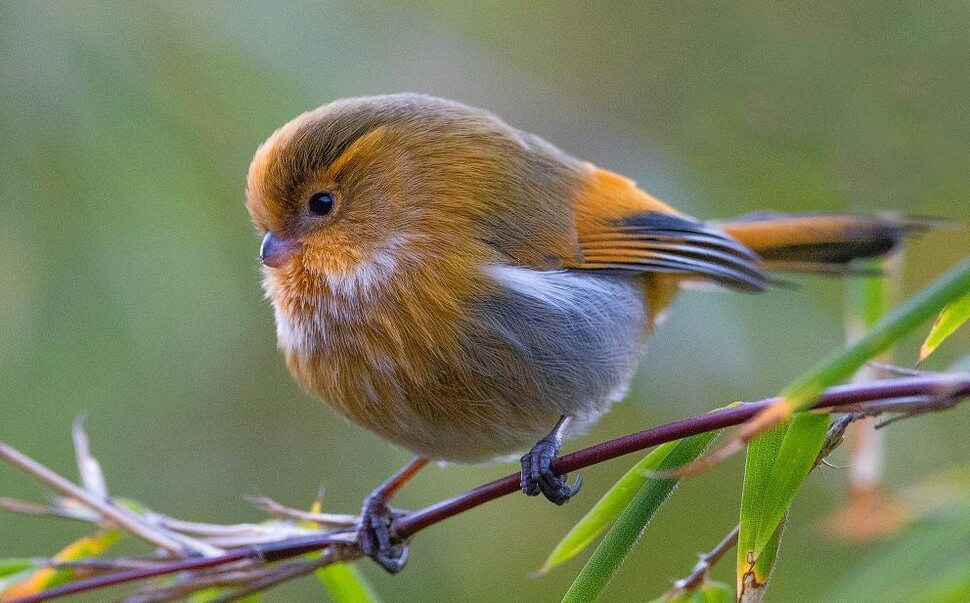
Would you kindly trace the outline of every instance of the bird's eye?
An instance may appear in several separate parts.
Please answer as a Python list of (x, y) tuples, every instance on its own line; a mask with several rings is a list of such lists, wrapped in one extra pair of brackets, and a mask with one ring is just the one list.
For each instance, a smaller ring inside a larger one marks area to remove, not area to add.
[(314, 214), (320, 216), (324, 216), (330, 213), (334, 206), (334, 195), (330, 192), (317, 192), (312, 195), (309, 200), (309, 210)]

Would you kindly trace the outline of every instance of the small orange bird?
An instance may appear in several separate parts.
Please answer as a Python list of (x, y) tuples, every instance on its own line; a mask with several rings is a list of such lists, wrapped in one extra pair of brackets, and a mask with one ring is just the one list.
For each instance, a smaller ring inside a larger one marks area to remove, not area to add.
[(358, 535), (362, 550), (392, 573), (403, 568), (408, 548), (393, 537), (388, 499), (428, 461), (479, 462), (522, 453), (522, 490), (562, 505), (579, 488), (549, 469), (564, 437), (591, 424), (624, 395), (639, 362), (652, 324), (684, 284), (705, 281), (743, 292), (761, 292), (771, 283), (765, 269), (845, 273), (849, 260), (886, 253), (898, 243), (910, 226), (895, 219), (822, 214), (794, 215), (761, 213), (716, 223), (699, 221), (650, 196), (628, 179), (571, 156), (537, 136), (517, 130), (489, 112), (415, 93), (338, 100), (301, 115), (279, 129), (257, 150), (248, 174), (247, 208), (264, 237), (261, 249), (265, 289), (274, 307), (279, 345), (293, 378), (351, 420), (418, 455), (366, 499)]

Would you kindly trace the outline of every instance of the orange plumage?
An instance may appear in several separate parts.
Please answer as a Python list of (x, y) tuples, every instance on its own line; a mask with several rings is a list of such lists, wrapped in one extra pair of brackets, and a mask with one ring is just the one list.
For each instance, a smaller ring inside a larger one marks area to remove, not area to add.
[[(429, 96), (404, 94), (341, 100), (300, 116), (278, 130), (257, 151), (248, 175), (247, 206), (264, 239), (265, 287), (275, 309), (279, 344), (291, 373), (303, 387), (330, 403), (344, 416), (430, 460), (479, 461), (521, 452), (548, 432), (561, 416), (572, 430), (593, 421), (623, 394), (637, 366), (650, 325), (686, 281), (703, 280), (746, 292), (765, 289), (768, 267), (822, 271), (843, 268), (849, 259), (886, 252), (901, 238), (906, 226), (893, 220), (829, 215), (806, 216), (754, 215), (735, 222), (704, 223), (684, 215), (636, 187), (632, 181), (572, 157), (538, 137), (510, 127), (489, 113)], [(537, 494), (535, 484), (525, 481), (524, 490)]]
[[(342, 100), (300, 116), (276, 132), (255, 154), (248, 180), (248, 207), (258, 228), (301, 244), (285, 266), (267, 269), (265, 285), (276, 312), (281, 346), (292, 374), (306, 389), (324, 398), (352, 420), (427, 457), (449, 460), (482, 460), (519, 451), (551, 427), (561, 409), (552, 404), (536, 409), (532, 384), (523, 383), (517, 400), (503, 400), (478, 380), (503, 372), (530, 372), (505, 366), (522, 360), (505, 358), (498, 344), (486, 354), (474, 354), (471, 336), (480, 331), (469, 308), (505, 286), (484, 272), (486, 266), (506, 265), (536, 272), (572, 271), (577, 276), (600, 274), (635, 283), (651, 303), (642, 310), (652, 316), (663, 309), (684, 279), (706, 279), (743, 290), (760, 290), (766, 283), (760, 260), (734, 239), (763, 254), (785, 248), (787, 240), (840, 250), (851, 241), (880, 241), (875, 251), (885, 251), (899, 238), (901, 226), (886, 220), (837, 216), (789, 216), (721, 225), (722, 232), (690, 219), (636, 187), (633, 181), (568, 156), (535, 136), (516, 131), (487, 113), (419, 94)], [(305, 200), (316, 191), (332, 191), (336, 197), (334, 213), (324, 217), (309, 215)], [(672, 216), (677, 224), (639, 225), (626, 222), (647, 216)], [(805, 234), (827, 224), (827, 240)], [(858, 245), (857, 256), (874, 251)], [(798, 268), (796, 260), (779, 263)], [(650, 320), (629, 327), (642, 329)]]

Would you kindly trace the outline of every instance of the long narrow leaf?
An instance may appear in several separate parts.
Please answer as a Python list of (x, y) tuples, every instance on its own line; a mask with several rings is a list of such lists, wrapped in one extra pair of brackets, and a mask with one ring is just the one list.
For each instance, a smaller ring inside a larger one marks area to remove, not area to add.
[[(673, 478), (650, 478), (642, 486), (605, 536), (563, 598), (563, 603), (576, 603), (592, 601), (602, 592), (660, 507), (677, 485), (678, 480)], [(714, 438), (716, 431), (681, 439), (656, 467), (656, 473), (666, 473), (691, 462), (698, 457)]]
[(918, 362), (922, 362), (935, 351), (937, 347), (951, 335), (965, 322), (970, 318), (970, 292), (967, 292), (964, 296), (948, 305), (939, 315), (933, 325), (930, 332), (921, 347)]
[[(25, 575), (22, 580), (12, 584), (0, 595), (0, 602), (9, 600), (19, 597), (38, 593), (46, 589), (52, 588), (73, 580), (77, 574), (76, 570), (69, 568), (62, 569), (42, 568)], [(120, 540), (124, 533), (119, 529), (113, 528), (91, 536), (85, 536), (68, 545), (54, 556), (54, 561), (72, 561), (90, 558), (99, 555)]]
[(0, 578), (4, 578), (11, 575), (19, 573), (23, 571), (32, 569), (36, 567), (35, 563), (32, 560), (23, 558), (10, 558), (6, 559), (0, 560)]
[(757, 437), (748, 447), (743, 487), (738, 548), (737, 585), (739, 593), (765, 588), (773, 565), (775, 553), (769, 550), (776, 546), (780, 526), (797, 491), (814, 465), (825, 438), (829, 421), (829, 416), (802, 413)]
[(970, 255), (894, 310), (882, 320), (868, 333), (853, 345), (828, 357), (803, 374), (782, 391), (780, 395), (790, 406), (792, 411), (804, 410), (813, 404), (825, 388), (847, 379), (861, 366), (922, 324), (935, 316), (948, 304), (970, 292)]
[(741, 594), (746, 580), (766, 583), (771, 566), (756, 572), (759, 559), (773, 542), (773, 534), (785, 515), (794, 495), (813, 465), (823, 441), (828, 420), (822, 417), (797, 413), (814, 403), (825, 388), (848, 378), (863, 364), (883, 351), (953, 301), (970, 291), (970, 256), (879, 322), (870, 332), (844, 350), (830, 356), (802, 375), (780, 393), (783, 399), (771, 414), (777, 418), (795, 413), (794, 417), (755, 438), (749, 443), (742, 504), (738, 552), (738, 589)]
[(375, 592), (359, 573), (355, 567), (347, 564), (337, 563), (322, 568), (316, 571), (317, 578), (326, 589), (335, 603), (379, 603), (380, 599)]
[(583, 550), (606, 530), (630, 503), (647, 481), (652, 473), (657, 472), (659, 466), (680, 442), (674, 441), (658, 446), (620, 478), (567, 534), (554, 549), (537, 573), (543, 574), (570, 559)]
[(785, 527), (784, 517), (767, 540), (761, 553), (748, 567), (746, 572), (740, 579), (738, 599), (740, 603), (760, 603), (764, 598), (770, 576), (774, 569), (781, 538)]
[(829, 415), (799, 414), (793, 418), (784, 436), (773, 467), (768, 477), (768, 481), (761, 507), (759, 532), (755, 542), (754, 550), (758, 555), (765, 547), (785, 515), (798, 489), (814, 466), (825, 439), (830, 421)]

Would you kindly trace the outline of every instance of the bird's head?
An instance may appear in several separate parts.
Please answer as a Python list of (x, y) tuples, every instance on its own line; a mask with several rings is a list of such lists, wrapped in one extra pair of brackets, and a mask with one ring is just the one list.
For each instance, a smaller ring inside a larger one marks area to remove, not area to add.
[(312, 275), (337, 277), (353, 273), (382, 253), (388, 251), (401, 238), (408, 219), (406, 205), (413, 184), (405, 173), (406, 158), (398, 135), (390, 126), (401, 117), (401, 104), (363, 99), (349, 99), (335, 102), (299, 116), (276, 131), (257, 151), (250, 167), (247, 185), (247, 207), (256, 226), (265, 234), (259, 256), (268, 273), (306, 272)]
[(439, 261), (433, 273), (495, 261), (498, 256), (543, 260), (552, 248), (545, 231), (568, 232), (571, 218), (561, 207), (572, 186), (573, 165), (545, 142), (509, 127), (492, 114), (451, 101), (415, 94), (399, 94), (339, 100), (299, 116), (280, 128), (257, 150), (248, 174), (247, 207), (258, 229), (264, 233), (261, 254), (268, 293), (278, 302), (278, 292), (287, 289), (322, 295), (333, 293), (358, 298), (361, 290), (378, 288), (401, 264)]

